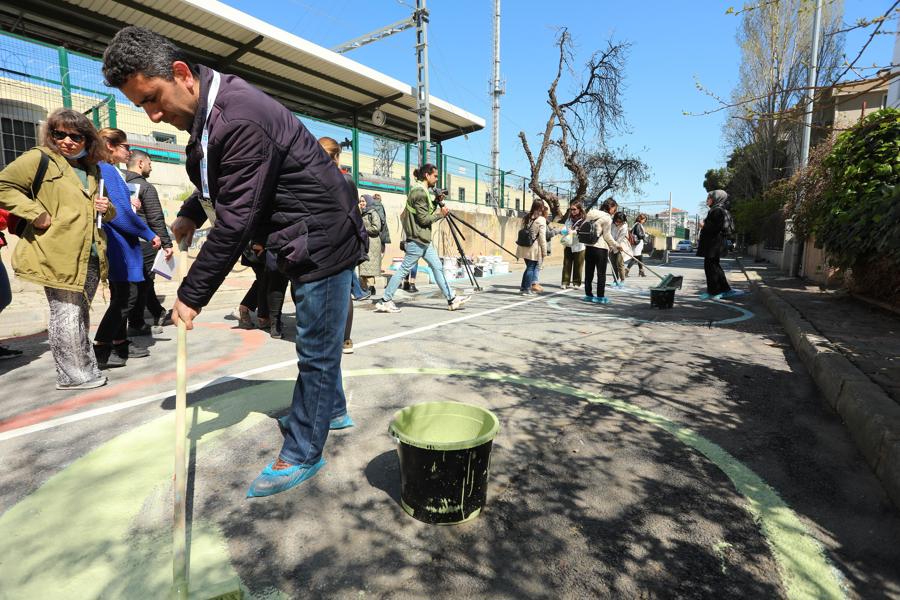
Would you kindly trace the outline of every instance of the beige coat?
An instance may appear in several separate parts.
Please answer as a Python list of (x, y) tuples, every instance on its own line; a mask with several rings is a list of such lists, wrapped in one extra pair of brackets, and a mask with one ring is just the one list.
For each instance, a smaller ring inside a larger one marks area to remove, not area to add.
[[(87, 170), (88, 190), (84, 190), (78, 176), (62, 155), (46, 147), (28, 150), (0, 172), (0, 207), (26, 220), (28, 224), (16, 246), (12, 259), (14, 271), (19, 278), (47, 287), (79, 292), (84, 290), (92, 244), (96, 242), (100, 263), (100, 275), (103, 280), (107, 278), (106, 234), (98, 228), (93, 199), (98, 189), (99, 173), (96, 165)], [(34, 201), (28, 196), (40, 161), (40, 152), (46, 153), (50, 159), (38, 196)], [(31, 222), (46, 211), (51, 217), (51, 226), (45, 230), (36, 230)], [(109, 222), (116, 214), (111, 204), (102, 221)]]
[(589, 211), (586, 218), (588, 222), (593, 222), (595, 227), (599, 230), (600, 236), (597, 242), (593, 246), (598, 248), (607, 249), (616, 249), (620, 248), (611, 235), (612, 218), (610, 214), (595, 208)]
[(378, 277), (381, 273), (382, 251), (382, 245), (380, 237), (381, 225), (381, 218), (375, 210), (370, 210), (362, 214), (362, 220), (369, 238), (369, 247), (367, 260), (359, 264), (359, 276), (364, 277)]
[(531, 260), (541, 262), (546, 255), (547, 247), (546, 235), (547, 227), (547, 223), (545, 217), (539, 217), (530, 224), (531, 238), (536, 236), (535, 240), (530, 247), (517, 246), (516, 253), (517, 258)]

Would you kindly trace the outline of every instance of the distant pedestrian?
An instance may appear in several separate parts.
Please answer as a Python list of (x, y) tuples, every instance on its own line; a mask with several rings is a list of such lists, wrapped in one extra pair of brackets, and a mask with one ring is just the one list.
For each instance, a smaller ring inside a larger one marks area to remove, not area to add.
[(516, 256), (525, 261), (525, 268), (520, 285), (520, 293), (524, 295), (532, 295), (543, 290), (538, 281), (539, 268), (546, 255), (547, 242), (546, 237), (547, 222), (545, 215), (546, 206), (542, 200), (535, 199), (528, 213), (523, 217), (516, 250)]
[[(0, 313), (11, 303), (12, 298), (11, 289), (7, 273), (4, 264), (0, 258)], [(0, 209), (0, 248), (6, 246), (7, 242), (2, 230), (7, 228), (7, 217), (9, 213), (6, 210)], [(8, 348), (0, 345), (0, 360), (15, 358), (21, 355), (21, 351)]]
[(442, 205), (442, 197), (431, 198), (431, 189), (436, 186), (438, 178), (438, 170), (435, 165), (427, 163), (413, 171), (415, 182), (411, 187), (401, 219), (406, 238), (405, 245), (405, 255), (400, 267), (392, 276), (383, 294), (382, 301), (376, 305), (376, 312), (400, 312), (392, 298), (405, 277), (420, 258), (424, 259), (430, 268), (437, 284), (447, 301), (449, 310), (454, 311), (459, 309), (469, 300), (468, 296), (456, 295), (445, 279), (441, 261), (432, 243), (432, 225), (449, 214), (449, 209)]
[[(606, 278), (606, 270), (610, 249), (618, 249), (617, 245), (611, 234), (612, 216), (618, 207), (617, 203), (612, 197), (604, 201), (599, 209), (593, 208), (588, 212), (585, 223), (579, 228), (579, 239), (586, 245), (585, 268), (585, 301), (607, 304), (611, 301), (605, 296)], [(596, 296), (594, 293), (593, 281), (596, 272), (597, 278)]]
[(646, 276), (641, 258), (647, 235), (644, 225), (647, 219), (646, 215), (641, 212), (636, 219), (634, 225), (631, 230), (631, 240), (633, 243), (633, 250), (631, 258), (627, 261), (626, 266), (627, 272), (637, 262), (639, 269), (639, 276), (644, 277)]
[[(152, 171), (152, 159), (144, 150), (132, 150), (125, 174), (127, 184), (139, 186), (137, 200), (136, 213), (161, 240), (161, 247), (167, 260), (173, 256), (173, 245), (167, 230), (164, 213), (156, 188), (147, 179)], [(172, 323), (170, 317), (159, 301), (155, 289), (155, 274), (152, 269), (157, 253), (150, 242), (140, 240), (143, 259), (144, 281), (138, 283), (138, 296), (134, 307), (129, 314), (129, 333), (133, 335), (147, 335), (152, 332), (145, 322), (145, 310), (149, 311), (152, 319), (153, 326), (160, 334), (162, 326)]]
[(381, 274), (382, 250), (383, 246), (381, 242), (380, 235), (382, 228), (382, 220), (371, 195), (361, 195), (360, 209), (362, 213), (363, 223), (370, 238), (367, 259), (359, 265), (359, 274), (363, 289), (368, 290), (374, 290), (376, 278)]
[(725, 298), (737, 295), (731, 289), (720, 263), (720, 258), (726, 254), (726, 247), (725, 242), (731, 220), (731, 216), (727, 208), (727, 202), (728, 194), (723, 190), (715, 190), (708, 193), (706, 203), (709, 209), (699, 236), (697, 255), (704, 258), (704, 268), (707, 284), (707, 292), (700, 295), (701, 299), (716, 298)]
[(144, 262), (140, 242), (141, 238), (150, 243), (154, 250), (159, 249), (161, 240), (136, 213), (131, 200), (131, 190), (116, 165), (129, 161), (130, 149), (125, 132), (115, 128), (104, 128), (98, 132), (106, 146), (108, 161), (102, 161), (99, 166), (106, 193), (116, 210), (115, 218), (104, 224), (108, 245), (110, 300), (106, 311), (98, 326), (95, 336), (94, 348), (100, 368), (124, 367), (128, 358), (140, 358), (150, 356), (147, 348), (134, 345), (127, 337), (127, 317), (136, 305), (139, 291), (138, 285), (144, 280)]
[(580, 288), (582, 284), (585, 254), (585, 245), (578, 240), (577, 230), (583, 223), (586, 216), (581, 202), (576, 201), (570, 204), (565, 223), (566, 232), (563, 236), (564, 251), (562, 273), (562, 288), (567, 289), (571, 287)]
[[(14, 269), (18, 278), (43, 286), (49, 305), (48, 339), (57, 372), (56, 387), (63, 390), (96, 388), (105, 384), (107, 379), (100, 373), (90, 340), (90, 305), (100, 280), (107, 278), (106, 235), (98, 226), (98, 213), (105, 222), (116, 215), (107, 198), (98, 196), (99, 164), (105, 157), (105, 147), (92, 123), (82, 113), (69, 109), (57, 109), (48, 116), (41, 134), (41, 146), (25, 152), (0, 172), (0, 206), (27, 223), (14, 251)], [(36, 176), (43, 160), (46, 166), (44, 178), (36, 181)]]

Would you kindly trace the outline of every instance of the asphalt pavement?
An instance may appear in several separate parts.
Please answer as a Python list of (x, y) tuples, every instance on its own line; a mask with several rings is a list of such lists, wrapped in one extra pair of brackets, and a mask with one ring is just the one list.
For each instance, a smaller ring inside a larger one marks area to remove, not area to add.
[[(344, 383), (355, 428), (330, 433), (320, 474), (296, 489), (265, 499), (245, 499), (248, 484), (281, 447), (274, 417), (286, 412), (296, 371), (293, 339), (273, 340), (263, 332), (238, 330), (230, 309), (205, 310), (189, 338), (191, 583), (195, 591), (238, 586), (254, 598), (900, 598), (900, 515), (839, 417), (825, 401), (784, 332), (733, 260), (725, 261), (733, 286), (751, 293), (733, 301), (698, 300), (704, 278), (700, 260), (684, 254), (659, 269), (686, 276), (673, 310), (651, 308), (648, 289), (655, 278), (628, 278), (625, 289), (609, 289), (610, 306), (583, 303), (580, 290), (560, 291), (558, 267), (541, 273), (546, 292), (533, 298), (518, 295), (519, 273), (482, 280), (484, 287), (461, 312), (448, 312), (432, 286), (399, 301), (400, 314), (379, 314), (358, 303), (353, 334), (355, 352), (343, 358)], [(81, 393), (54, 391), (52, 361), (41, 333), (15, 341), (27, 354), (0, 375), (0, 563), (0, 598), (163, 598), (171, 581), (171, 519), (175, 336), (171, 326), (162, 335), (138, 339), (152, 354), (111, 372), (109, 386)], [(432, 526), (413, 520), (400, 507), (400, 472), (394, 442), (386, 431), (395, 410), (427, 400), (457, 400), (491, 409), (501, 420), (493, 450), (486, 507), (478, 518), (458, 526)]]

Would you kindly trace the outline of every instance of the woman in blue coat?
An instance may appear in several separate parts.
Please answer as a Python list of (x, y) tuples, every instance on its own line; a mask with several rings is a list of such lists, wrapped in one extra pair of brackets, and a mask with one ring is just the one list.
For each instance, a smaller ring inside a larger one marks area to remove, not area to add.
[(126, 336), (127, 318), (138, 299), (138, 283), (143, 281), (143, 257), (139, 238), (151, 243), (155, 250), (161, 246), (160, 239), (137, 214), (131, 203), (131, 194), (127, 183), (115, 165), (127, 161), (131, 153), (124, 131), (113, 128), (103, 128), (99, 133), (107, 148), (109, 162), (101, 162), (99, 166), (106, 195), (117, 211), (115, 218), (102, 226), (107, 236), (107, 254), (109, 270), (110, 303), (96, 331), (94, 349), (100, 369), (125, 366), (128, 357), (144, 357), (150, 355), (146, 348), (132, 346)]

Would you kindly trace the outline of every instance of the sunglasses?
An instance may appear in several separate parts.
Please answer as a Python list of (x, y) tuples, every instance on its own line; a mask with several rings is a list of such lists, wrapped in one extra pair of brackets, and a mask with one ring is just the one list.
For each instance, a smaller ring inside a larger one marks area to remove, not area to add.
[(117, 144), (117, 146), (124, 148), (127, 152), (131, 152), (131, 148), (129, 144), (125, 143), (121, 144)]
[(84, 141), (86, 137), (82, 134), (72, 133), (53, 129), (50, 133), (52, 138), (57, 141), (61, 141), (68, 137), (72, 142), (76, 143), (80, 143)]

